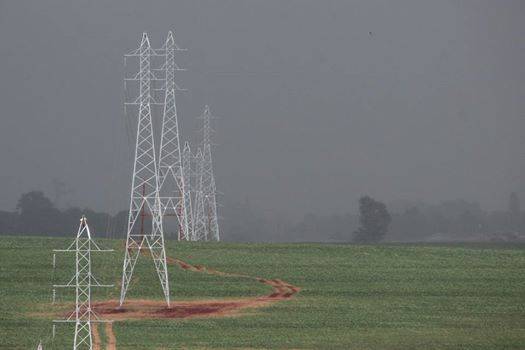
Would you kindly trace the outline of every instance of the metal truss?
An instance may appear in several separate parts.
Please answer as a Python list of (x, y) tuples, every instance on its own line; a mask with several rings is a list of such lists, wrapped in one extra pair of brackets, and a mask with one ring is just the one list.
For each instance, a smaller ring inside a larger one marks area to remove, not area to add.
[(73, 277), (67, 284), (61, 285), (54, 285), (54, 287), (68, 287), (75, 288), (76, 297), (75, 300), (75, 311), (68, 317), (64, 320), (55, 320), (54, 322), (75, 322), (75, 330), (73, 350), (82, 349), (92, 349), (92, 345), (91, 322), (110, 322), (105, 320), (100, 319), (96, 313), (91, 309), (91, 287), (113, 287), (113, 285), (104, 285), (99, 282), (92, 273), (91, 268), (91, 252), (109, 252), (114, 250), (108, 250), (102, 249), (92, 240), (90, 230), (84, 215), (80, 220), (80, 225), (74, 242), (66, 250), (54, 250), (58, 252), (75, 252), (75, 273)]
[(176, 64), (175, 59), (175, 52), (183, 52), (188, 50), (180, 48), (175, 42), (172, 31), (169, 31), (167, 37), (165, 44), (159, 49), (153, 51), (152, 54), (157, 56), (161, 56), (164, 58), (164, 62), (162, 66), (158, 68), (153, 68), (152, 71), (157, 72), (164, 76), (163, 85), (159, 90), (164, 91), (174, 90), (179, 91), (186, 91), (186, 89), (183, 89), (178, 86), (175, 81), (175, 71), (185, 71), (186, 69), (181, 68)]
[[(123, 106), (140, 106), (146, 98), (150, 106), (154, 105), (163, 106), (164, 104), (163, 96), (159, 99), (154, 92), (165, 91), (166, 77), (163, 69), (156, 69), (151, 67), (151, 57), (165, 57), (165, 53), (160, 50), (158, 51), (151, 48), (147, 34), (148, 33), (143, 33), (142, 41), (138, 49), (134, 50), (129, 53), (124, 55), (124, 65), (126, 66), (128, 59), (139, 59), (139, 71), (130, 76), (125, 77), (124, 82), (124, 89), (127, 90), (128, 84), (139, 84), (140, 90), (139, 95), (131, 99), (126, 98)], [(144, 60), (147, 60), (147, 68), (140, 66), (145, 63)], [(162, 88), (157, 88), (154, 86), (150, 86), (153, 84), (157, 85), (161, 84)], [(147, 79), (147, 88), (141, 89)]]
[(165, 71), (165, 82), (164, 86), (165, 94), (165, 99), (162, 123), (159, 162), (159, 191), (161, 206), (161, 213), (164, 221), (167, 217), (176, 217), (178, 225), (178, 240), (190, 240), (190, 235), (188, 225), (189, 210), (186, 205), (187, 204), (183, 166), (181, 156), (180, 139), (175, 96), (175, 90), (179, 89), (175, 84), (175, 71), (182, 70), (175, 64), (174, 55), (175, 51), (181, 51), (174, 42), (172, 31), (170, 31), (164, 46), (155, 52), (160, 53), (164, 53), (165, 57), (164, 65), (160, 68)]
[(211, 136), (214, 131), (211, 126), (211, 119), (213, 118), (209, 106), (205, 106), (204, 112), (200, 118), (203, 119), (203, 133), (202, 156), (198, 167), (199, 187), (199, 194), (202, 198), (202, 205), (198, 213), (200, 220), (204, 221), (204, 226), (205, 234), (199, 234), (197, 239), (212, 240), (219, 241), (220, 238), (217, 213), (216, 194), (216, 189), (213, 169), (211, 149), (212, 143)]
[(216, 188), (213, 170), (211, 151), (211, 145), (207, 143), (204, 147), (204, 151), (201, 169), (202, 177), (202, 193), (204, 210), (206, 219), (207, 239), (216, 241), (220, 240), (217, 214), (216, 193)]
[(185, 207), (188, 213), (187, 217), (188, 231), (187, 229), (188, 235), (190, 240), (194, 240), (193, 218), (192, 195), (192, 179), (193, 175), (192, 166), (192, 155), (190, 145), (187, 141), (184, 146), (182, 157), (183, 175), (185, 181), (184, 186), (185, 196), (184, 194), (185, 203)]
[[(151, 81), (158, 78), (151, 71), (151, 57), (158, 54), (151, 48), (147, 34), (144, 32), (139, 48), (126, 57), (139, 57), (139, 72), (135, 77), (139, 84), (139, 96), (131, 104), (138, 104), (138, 121), (130, 203), (125, 254), (123, 266), (120, 300), (120, 306), (124, 303), (127, 291), (131, 282), (135, 265), (142, 250), (149, 250), (153, 259), (157, 274), (168, 306), (170, 301), (169, 283), (166, 259), (159, 188), (157, 163), (155, 154), (154, 137), (152, 121), (151, 106), (154, 102), (151, 91)], [(151, 229), (150, 233), (145, 233), (145, 218), (151, 219)]]
[(203, 156), (202, 150), (199, 148), (194, 158), (195, 166), (195, 185), (194, 202), (193, 220), (194, 218), (193, 227), (193, 235), (192, 240), (197, 241), (204, 240), (204, 241), (208, 239), (207, 220), (205, 213), (204, 201), (203, 188)]

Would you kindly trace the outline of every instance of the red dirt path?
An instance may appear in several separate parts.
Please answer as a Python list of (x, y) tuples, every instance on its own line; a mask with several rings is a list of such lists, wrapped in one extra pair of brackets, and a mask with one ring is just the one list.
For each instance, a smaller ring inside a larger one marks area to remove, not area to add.
[(98, 327), (97, 323), (93, 323), (91, 326), (91, 331), (93, 343), (92, 345), (93, 345), (94, 350), (100, 350), (101, 342), (101, 340), (100, 335), (98, 331)]
[(106, 323), (105, 329), (106, 333), (107, 341), (106, 349), (109, 350), (116, 350), (116, 339), (115, 335), (113, 331), (113, 324), (111, 323)]
[(229, 277), (243, 277), (255, 280), (261, 283), (272, 286), (273, 292), (265, 296), (234, 299), (228, 299), (185, 301), (176, 301), (171, 303), (170, 307), (167, 307), (164, 301), (158, 301), (135, 299), (127, 300), (121, 308), (118, 300), (111, 300), (93, 303), (92, 306), (95, 312), (105, 319), (115, 320), (138, 319), (160, 319), (206, 317), (220, 317), (238, 315), (242, 309), (263, 307), (279, 301), (288, 299), (300, 291), (299, 287), (294, 286), (279, 279), (272, 280), (240, 274), (223, 272), (200, 265), (192, 265), (181, 260), (167, 257), (168, 264), (176, 265), (185, 270)]

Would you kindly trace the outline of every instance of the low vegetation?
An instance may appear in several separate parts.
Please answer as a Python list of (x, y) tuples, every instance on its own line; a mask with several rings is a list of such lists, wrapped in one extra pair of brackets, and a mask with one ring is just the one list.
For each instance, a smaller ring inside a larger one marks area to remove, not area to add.
[[(182, 243), (169, 242), (168, 255), (189, 264), (240, 275), (211, 274), (176, 264), (170, 265), (171, 294), (174, 302), (254, 298), (271, 294), (272, 286), (251, 278), (278, 279), (301, 289), (299, 293), (262, 307), (244, 308), (234, 315), (164, 319), (116, 320), (112, 329), (118, 349), (432, 349), (525, 349), (525, 246), (471, 245), (440, 246), (424, 245), (362, 245), (282, 244)], [(71, 325), (58, 325), (55, 340), (51, 338), (52, 320), (70, 308), (73, 297), (72, 291), (58, 291), (56, 306), (51, 304), (51, 284), (66, 281), (72, 272), (72, 257), (57, 256), (57, 268), (53, 274), (52, 249), (65, 247), (71, 240), (59, 238), (1, 237), (0, 242), (0, 349), (32, 349), (41, 338), (45, 349), (70, 349), (73, 334)], [(117, 249), (114, 253), (94, 255), (94, 273), (105, 282), (117, 284), (113, 289), (93, 293), (97, 301), (117, 298), (123, 249), (121, 240), (100, 240), (102, 245)], [(129, 295), (130, 299), (161, 300), (161, 292), (149, 258), (141, 257)], [(105, 327), (97, 327), (103, 350), (111, 339)]]

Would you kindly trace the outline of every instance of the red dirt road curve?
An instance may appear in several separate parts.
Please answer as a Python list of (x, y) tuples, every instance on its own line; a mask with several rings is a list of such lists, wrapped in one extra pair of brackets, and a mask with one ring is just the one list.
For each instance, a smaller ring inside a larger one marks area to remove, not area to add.
[[(257, 308), (267, 306), (276, 302), (289, 299), (299, 292), (300, 288), (278, 279), (267, 279), (246, 275), (220, 271), (200, 265), (192, 265), (178, 259), (167, 257), (168, 264), (176, 265), (185, 270), (229, 277), (241, 277), (259, 282), (272, 287), (272, 293), (264, 296), (233, 299), (217, 299), (182, 301), (174, 301), (168, 308), (164, 301), (136, 299), (128, 299), (121, 308), (118, 300), (109, 300), (92, 303), (92, 308), (100, 317), (110, 321), (115, 321), (135, 319), (164, 319), (210, 317), (224, 317), (241, 315), (243, 310), (251, 308)], [(112, 322), (107, 322), (105, 326), (105, 342), (102, 341), (98, 328), (102, 324), (92, 323), (93, 350), (101, 350), (104, 342), (107, 350), (117, 350), (117, 343)]]
[(169, 264), (176, 265), (185, 270), (229, 277), (242, 277), (249, 278), (272, 287), (272, 293), (265, 296), (234, 299), (217, 299), (186, 301), (176, 301), (171, 303), (170, 307), (167, 307), (164, 301), (157, 301), (138, 299), (131, 299), (126, 301), (122, 307), (119, 307), (119, 300), (111, 300), (93, 303), (92, 308), (102, 317), (111, 320), (142, 319), (148, 319), (206, 317), (219, 317), (239, 315), (242, 309), (263, 307), (279, 301), (288, 299), (300, 291), (299, 287), (294, 286), (279, 279), (267, 279), (239, 274), (224, 272), (198, 265), (191, 265), (181, 260), (168, 257), (167, 261)]

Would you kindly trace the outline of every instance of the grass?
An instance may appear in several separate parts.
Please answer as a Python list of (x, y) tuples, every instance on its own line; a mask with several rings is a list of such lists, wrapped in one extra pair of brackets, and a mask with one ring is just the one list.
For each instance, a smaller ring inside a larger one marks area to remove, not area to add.
[[(169, 242), (168, 254), (193, 264), (202, 264), (222, 271), (243, 273), (266, 278), (278, 278), (303, 288), (294, 298), (263, 308), (253, 309), (238, 317), (140, 321), (126, 321), (113, 324), (119, 349), (424, 349), (525, 349), (525, 246), (467, 245), (456, 246), (418, 245), (385, 245), (269, 244), (183, 243)], [(72, 257), (57, 256), (57, 268), (54, 274), (52, 267), (52, 249), (65, 247), (72, 240), (28, 237), (2, 237), (0, 243), (0, 349), (33, 349), (41, 337), (46, 349), (70, 349), (72, 340), (72, 326), (57, 326), (57, 336), (51, 341), (51, 318), (35, 317), (35, 313), (56, 310), (51, 304), (51, 284), (66, 281), (72, 272)], [(173, 300), (224, 298), (263, 295), (271, 292), (268, 286), (243, 278), (215, 276), (183, 270), (175, 266), (169, 266)], [(114, 253), (94, 255), (94, 273), (105, 282), (116, 283), (120, 277), (123, 252), (122, 241), (102, 240), (100, 244), (117, 249)], [(129, 297), (159, 299), (161, 292), (149, 259), (141, 257), (136, 270), (137, 280), (130, 290)], [(95, 293), (94, 299), (117, 298), (119, 290), (115, 288)], [(60, 302), (73, 300), (71, 292), (59, 291)]]

